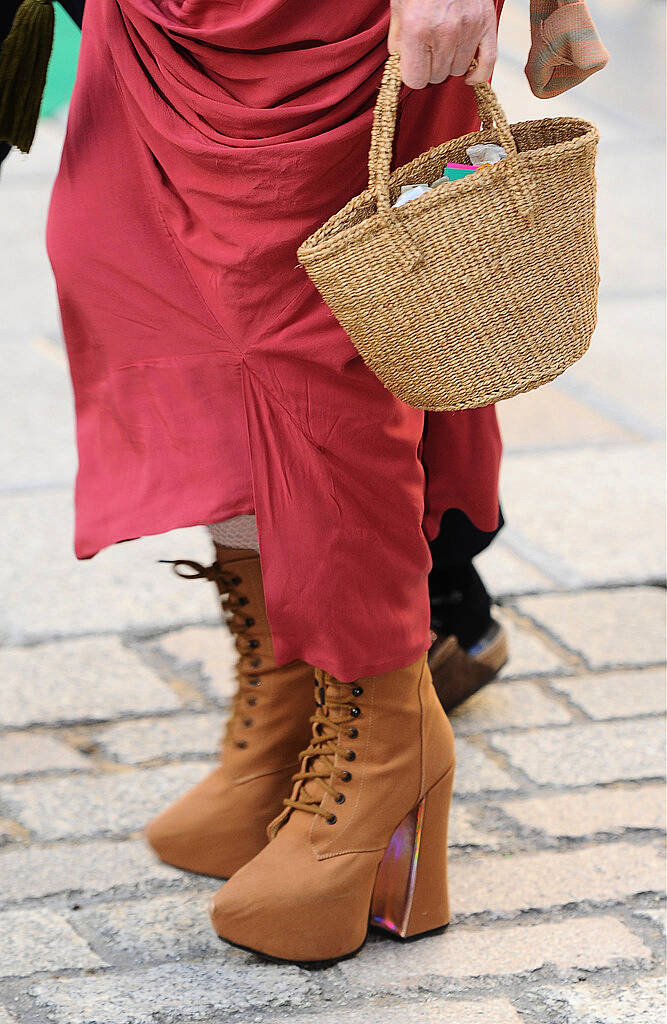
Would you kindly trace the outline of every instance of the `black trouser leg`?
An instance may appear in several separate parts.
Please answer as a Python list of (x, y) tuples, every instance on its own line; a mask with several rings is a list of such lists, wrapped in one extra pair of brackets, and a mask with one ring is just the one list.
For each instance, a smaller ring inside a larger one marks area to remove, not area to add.
[(455, 635), (463, 648), (470, 648), (479, 640), (491, 624), (491, 599), (471, 560), (491, 543), (504, 524), (502, 512), (499, 508), (499, 524), (495, 531), (487, 532), (477, 529), (463, 512), (457, 509), (450, 509), (442, 517), (440, 534), (429, 544), (434, 565), (428, 579), (431, 608), (431, 622), (433, 630), (441, 636)]

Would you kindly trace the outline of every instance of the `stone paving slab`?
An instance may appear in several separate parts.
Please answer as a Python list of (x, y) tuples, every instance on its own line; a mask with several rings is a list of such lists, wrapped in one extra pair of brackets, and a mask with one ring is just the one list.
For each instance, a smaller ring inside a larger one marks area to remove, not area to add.
[(24, 727), (35, 723), (60, 724), (101, 720), (125, 716), (173, 711), (182, 706), (177, 697), (139, 657), (116, 637), (87, 637), (74, 640), (41, 645), (33, 648), (0, 650), (0, 724), (11, 727)]
[(441, 991), (442, 979), (465, 980), (486, 976), (497, 977), (532, 974), (550, 965), (562, 971), (591, 971), (624, 963), (638, 963), (649, 967), (652, 957), (649, 948), (621, 922), (611, 917), (594, 918), (573, 918), (566, 921), (471, 930), (461, 928), (449, 930), (442, 935), (426, 938), (415, 944), (399, 945), (390, 941), (369, 943), (355, 960), (342, 962), (339, 967), (351, 995), (358, 993), (394, 992), (416, 987), (421, 991)]
[(255, 1013), (264, 1009), (306, 1006), (316, 994), (316, 987), (307, 974), (296, 967), (263, 964), (247, 956), (231, 952), (210, 962), (172, 963), (142, 970), (87, 978), (63, 978), (39, 982), (30, 986), (26, 992), (35, 1008), (49, 1011), (56, 1020), (77, 1024), (154, 1024), (156, 1006), (163, 1020), (209, 1022), (214, 1015)]
[(568, 1024), (664, 1024), (667, 1011), (665, 992), (665, 981), (663, 977), (644, 977), (631, 984), (615, 988), (610, 992), (592, 984), (559, 990), (552, 994), (552, 1004), (557, 1011), (558, 1003), (566, 1008)]
[(13, 733), (0, 737), (0, 776), (16, 776), (56, 770), (65, 771), (84, 771), (90, 768), (89, 760), (67, 745), (51, 736), (38, 734)]
[(615, 443), (636, 439), (630, 432), (607, 417), (585, 405), (554, 385), (549, 385), (500, 403), (498, 407), (499, 418), (505, 453), (509, 455), (516, 451), (538, 451), (604, 442)]
[(126, 967), (160, 961), (190, 959), (213, 955), (221, 956), (223, 948), (211, 925), (207, 909), (212, 883), (205, 892), (171, 894), (154, 898), (93, 905), (67, 914), (67, 918), (80, 934), (97, 937), (96, 948), (100, 948), (99, 938), (105, 947), (105, 955), (112, 962)]
[(654, 910), (644, 909), (636, 911), (636, 916), (647, 918), (651, 920), (656, 924), (663, 934), (667, 933), (667, 909), (663, 907), (663, 908)]
[(458, 795), (477, 794), (484, 791), (513, 790), (518, 789), (518, 783), (509, 773), (500, 767), (487, 755), (464, 738), (456, 742), (456, 753), (457, 761), (454, 785), (454, 792)]
[(199, 682), (207, 695), (225, 706), (232, 700), (236, 686), (234, 671), (237, 655), (231, 634), (219, 624), (212, 627), (194, 626), (161, 635), (151, 646), (173, 660), (174, 669), (189, 679)]
[(527, 677), (567, 673), (571, 671), (569, 664), (541, 637), (524, 623), (520, 623), (511, 612), (503, 608), (499, 608), (494, 611), (494, 617), (500, 621), (507, 632), (510, 655), (509, 661), (499, 674), (501, 678)]
[(551, 685), (558, 691), (567, 695), (571, 701), (592, 718), (598, 720), (632, 717), (645, 714), (665, 714), (665, 692), (666, 676), (664, 667), (633, 672), (615, 672), (602, 675), (577, 676), (567, 679), (554, 679)]
[(589, 448), (570, 451), (508, 456), (503, 467), (503, 503), (512, 510), (510, 528), (505, 535), (506, 543), (514, 532), (533, 550), (543, 552), (540, 568), (559, 580), (562, 586), (589, 586), (632, 583), (665, 578), (664, 526), (664, 450), (661, 444), (635, 444), (602, 448)]
[(176, 577), (168, 565), (158, 564), (160, 559), (185, 558), (211, 562), (211, 546), (205, 530), (180, 530), (113, 546), (87, 561), (76, 562), (72, 549), (72, 489), (64, 488), (0, 497), (0, 517), (6, 549), (12, 551), (12, 558), (0, 563), (0, 584), (3, 593), (12, 594), (12, 602), (5, 602), (0, 613), (0, 634), (8, 644), (22, 644), (56, 637), (117, 631), (148, 632), (184, 625), (187, 621), (216, 622), (219, 616), (214, 587), (206, 581), (189, 582)]
[(4, 490), (32, 486), (72, 485), (76, 469), (73, 415), (70, 383), (64, 363), (49, 355), (49, 349), (34, 341), (18, 343), (13, 349), (11, 358), (3, 357), (3, 394), (0, 406), (0, 436), (12, 441), (0, 446), (0, 479)]
[(9, 1013), (4, 1007), (0, 1006), (0, 1024), (16, 1024), (16, 1018), (12, 1017)]
[(663, 778), (665, 769), (665, 731), (663, 719), (648, 718), (635, 721), (608, 722), (560, 727), (551, 727), (512, 734), (493, 733), (488, 740), (492, 747), (506, 754), (513, 767), (519, 769), (539, 785), (582, 786), (627, 780)]
[(211, 757), (218, 755), (226, 716), (216, 713), (174, 715), (170, 717), (118, 723), (108, 727), (96, 735), (95, 740), (102, 752), (108, 757), (125, 764), (136, 765), (156, 759)]
[(500, 918), (530, 910), (544, 909), (589, 901), (596, 904), (622, 901), (629, 896), (646, 892), (662, 892), (664, 885), (663, 855), (655, 846), (637, 846), (626, 841), (561, 851), (544, 851), (511, 855), (472, 855), (467, 858), (452, 858), (450, 869), (452, 912), (457, 917), (483, 913), (492, 918)]
[(489, 684), (451, 713), (450, 717), (456, 736), (514, 727), (523, 728), (542, 725), (568, 724), (572, 719), (572, 714), (562, 703), (547, 696), (537, 684), (530, 682), (502, 682)]
[(0, 808), (41, 840), (51, 840), (82, 837), (126, 835), (141, 829), (160, 811), (203, 777), (210, 768), (208, 764), (194, 762), (81, 777), (68, 777), (15, 784), (0, 785)]
[(523, 598), (518, 601), (518, 608), (549, 631), (562, 643), (583, 657), (591, 668), (602, 669), (620, 666), (639, 666), (665, 662), (665, 590), (652, 587), (637, 587), (628, 589), (590, 591), (572, 594), (542, 595)]
[[(588, 353), (560, 379), (559, 385), (607, 414), (615, 417), (617, 421), (650, 437), (664, 437), (665, 423), (665, 392), (664, 295), (643, 295), (627, 298), (621, 302), (601, 302), (598, 313), (598, 326)], [(636, 339), (638, 328), (641, 332), (641, 358), (636, 358)]]
[(421, 996), (412, 1002), (389, 1003), (385, 1000), (374, 1000), (367, 1004), (356, 1004), (354, 1008), (345, 1008), (329, 1011), (323, 1008), (319, 1013), (313, 1014), (275, 1018), (272, 1024), (358, 1024), (362, 1021), (377, 1022), (383, 1024), (521, 1024), (521, 1019), (509, 1001), (503, 998), (481, 999), (477, 1001), (442, 999)]
[(39, 971), (54, 971), (77, 968), (95, 968), (102, 965), (103, 961), (91, 951), (86, 943), (68, 924), (61, 916), (48, 909), (38, 909), (6, 911), (0, 914), (0, 978), (27, 976)]
[(148, 886), (153, 883), (172, 884), (183, 880), (183, 873), (160, 863), (149, 851), (141, 839), (127, 842), (114, 842), (62, 843), (52, 846), (23, 845), (0, 850), (0, 904), (67, 894), (91, 897), (115, 891)]
[(618, 834), (630, 830), (665, 830), (665, 786), (661, 783), (638, 786), (616, 786), (603, 789), (598, 788), (585, 792), (571, 792), (510, 800), (499, 805), (505, 813), (526, 829), (542, 831), (551, 836), (561, 838), (579, 838), (592, 837), (598, 834)]
[(494, 543), (475, 558), (475, 566), (484, 580), (488, 591), (495, 598), (525, 593), (535, 593), (553, 589), (554, 581), (546, 574), (537, 569), (528, 561), (518, 556), (505, 545), (502, 532)]
[(491, 849), (497, 849), (501, 844), (501, 837), (497, 831), (490, 831), (486, 825), (479, 820), (479, 805), (460, 804), (455, 796), (451, 806), (448, 833), (448, 844), (450, 848), (465, 847)]

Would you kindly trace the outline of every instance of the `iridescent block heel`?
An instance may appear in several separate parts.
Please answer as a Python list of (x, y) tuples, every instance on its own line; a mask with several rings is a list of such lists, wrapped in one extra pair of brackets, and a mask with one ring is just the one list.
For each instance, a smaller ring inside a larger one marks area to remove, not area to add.
[(450, 917), (447, 875), (447, 830), (454, 775), (454, 765), (445, 776), (428, 792), (417, 806), (403, 820), (394, 833), (378, 870), (371, 906), (370, 925), (402, 939), (411, 939), (440, 929), (447, 925)]

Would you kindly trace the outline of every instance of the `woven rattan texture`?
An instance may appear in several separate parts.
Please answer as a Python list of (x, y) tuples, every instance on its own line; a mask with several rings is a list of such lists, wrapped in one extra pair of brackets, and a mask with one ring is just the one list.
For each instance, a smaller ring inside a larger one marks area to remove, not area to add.
[[(298, 258), (368, 365), (390, 391), (412, 406), (430, 410), (456, 410), (487, 405), (532, 389), (555, 378), (586, 352), (596, 323), (599, 264), (595, 219), (595, 161), (598, 133), (592, 123), (559, 117), (509, 126), (489, 85), (475, 88), (484, 130), (437, 146), (390, 175), (389, 168), (400, 78), (397, 58), (389, 58), (376, 108), (369, 164), (369, 188), (346, 205), (301, 245)], [(506, 160), (436, 189), (396, 210), (390, 208), (402, 184), (436, 180), (447, 161), (468, 162), (465, 148), (478, 141), (500, 141), (509, 152)]]

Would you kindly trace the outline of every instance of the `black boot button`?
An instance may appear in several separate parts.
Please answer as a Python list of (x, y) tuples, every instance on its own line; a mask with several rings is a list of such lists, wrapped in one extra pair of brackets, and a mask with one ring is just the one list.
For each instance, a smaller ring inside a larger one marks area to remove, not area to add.
[(326, 819), (329, 824), (333, 825), (337, 822), (337, 818), (335, 814), (332, 813), (328, 815)]
[(339, 793), (335, 799), (336, 803), (339, 804), (343, 804), (345, 801), (345, 794), (341, 793)]
[(352, 762), (356, 759), (356, 755), (354, 751), (350, 749), (346, 752), (345, 757), (345, 758), (348, 762)]
[(352, 774), (348, 771), (343, 771), (340, 777), (342, 782), (346, 783), (352, 780)]
[(347, 731), (347, 735), (348, 737), (353, 739), (357, 738), (358, 734), (358, 729), (355, 727), (350, 727)]
[(359, 707), (355, 706), (351, 708), (350, 713), (353, 718), (357, 718), (361, 715), (361, 711)]
[(362, 695), (363, 693), (363, 688), (359, 686), (355, 686), (352, 690), (352, 692), (353, 696), (357, 697)]

